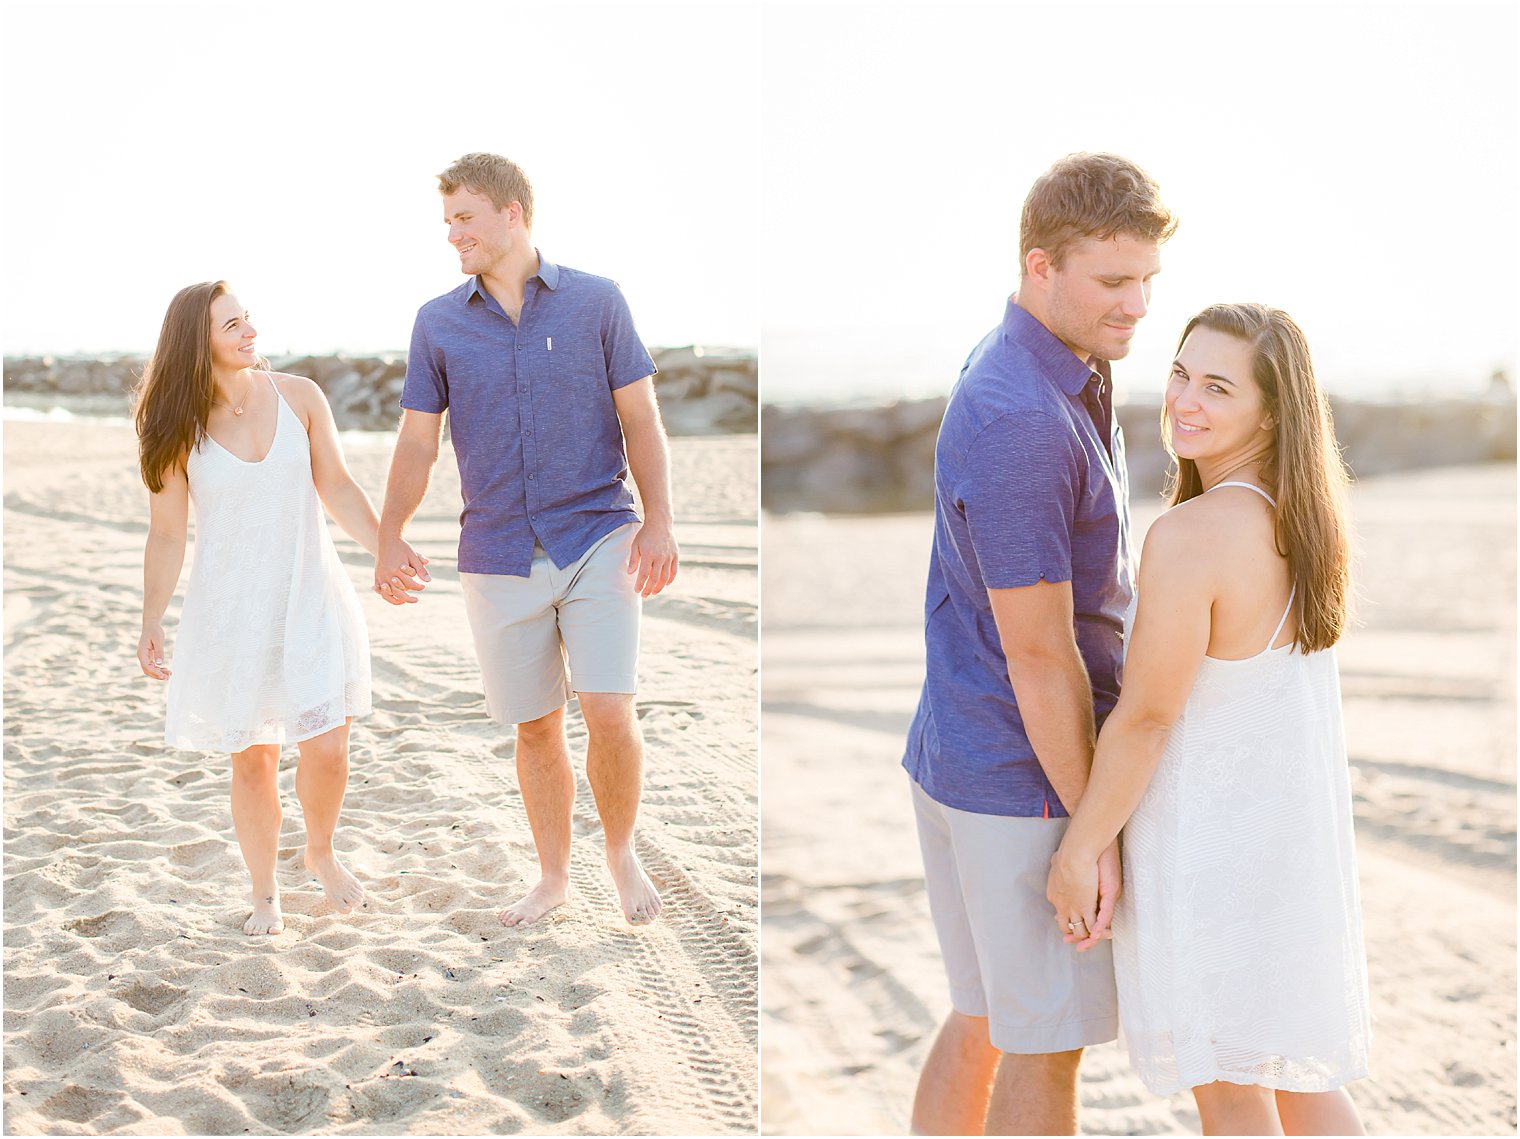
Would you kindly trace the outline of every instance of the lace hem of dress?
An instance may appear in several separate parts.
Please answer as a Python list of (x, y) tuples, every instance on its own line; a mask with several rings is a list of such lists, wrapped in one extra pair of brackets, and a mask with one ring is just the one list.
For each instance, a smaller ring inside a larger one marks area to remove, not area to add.
[(1179, 1065), (1175, 1056), (1164, 1047), (1148, 1055), (1137, 1050), (1132, 1041), (1128, 1041), (1132, 1067), (1148, 1090), (1157, 1095), (1169, 1095), (1213, 1082), (1260, 1086), (1288, 1092), (1314, 1093), (1331, 1091), (1369, 1075), (1365, 1049), (1350, 1047), (1334, 1055), (1305, 1058), (1268, 1055), (1249, 1063), (1228, 1065), (1217, 1062), (1197, 1064), (1203, 1057), (1194, 1056), (1194, 1065)]
[(253, 746), (273, 744), (280, 745), (303, 742), (339, 726), (348, 718), (366, 715), (372, 711), (372, 701), (368, 693), (349, 694), (343, 699), (330, 701), (287, 718), (267, 720), (251, 729), (228, 730), (193, 716), (188, 717), (190, 722), (180, 725), (169, 724), (166, 728), (165, 741), (168, 746), (182, 749), (236, 753)]

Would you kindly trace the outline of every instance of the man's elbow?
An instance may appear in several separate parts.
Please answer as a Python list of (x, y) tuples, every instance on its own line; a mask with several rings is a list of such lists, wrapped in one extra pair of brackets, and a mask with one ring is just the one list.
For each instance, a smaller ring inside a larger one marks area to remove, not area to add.
[(1074, 642), (1068, 643), (1058, 639), (1015, 644), (1003, 643), (1003, 648), (1010, 676), (1014, 678), (1037, 678), (1049, 676), (1059, 671), (1073, 667), (1085, 671), (1079, 651)]
[(403, 438), (398, 441), (395, 454), (395, 464), (409, 470), (430, 471), (437, 461), (440, 453), (439, 439), (429, 436), (415, 436), (410, 438)]

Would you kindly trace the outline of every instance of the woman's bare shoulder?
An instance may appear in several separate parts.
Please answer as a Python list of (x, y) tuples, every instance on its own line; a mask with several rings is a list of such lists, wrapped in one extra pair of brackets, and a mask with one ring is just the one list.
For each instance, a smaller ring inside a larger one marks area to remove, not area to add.
[(1258, 557), (1263, 541), (1271, 542), (1272, 520), (1264, 500), (1248, 491), (1240, 491), (1241, 496), (1249, 495), (1255, 502), (1240, 497), (1217, 494), (1203, 494), (1169, 509), (1153, 522), (1146, 535), (1142, 551), (1142, 565), (1148, 561), (1190, 566), (1193, 571), (1228, 566), (1243, 556)]
[(271, 371), (267, 373), (284, 395), (292, 391), (304, 393), (313, 391), (320, 392), (320, 387), (310, 378), (288, 373)]
[(269, 375), (282, 396), (298, 411), (308, 412), (317, 406), (326, 402), (325, 392), (312, 379), (297, 375), (271, 371)]

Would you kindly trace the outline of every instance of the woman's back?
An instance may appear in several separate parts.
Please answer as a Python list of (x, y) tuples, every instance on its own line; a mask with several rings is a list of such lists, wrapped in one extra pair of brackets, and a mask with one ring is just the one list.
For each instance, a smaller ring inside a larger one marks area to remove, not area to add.
[(1338, 677), (1333, 649), (1303, 654), (1293, 644), (1287, 560), (1275, 552), (1272, 504), (1259, 487), (1221, 487), (1188, 503), (1217, 537), (1199, 556), (1199, 574), (1217, 574), (1209, 646), (1147, 791), (1124, 829), (1125, 885), (1114, 920), (1115, 961), (1124, 1030), (1133, 1062), (1151, 1090), (1167, 1092), (1221, 1080), (1307, 1092), (1324, 1091), (1365, 1074), (1369, 1032), (1365, 968)]
[(1272, 645), (1291, 643), (1297, 629), (1292, 614), (1278, 627), (1293, 588), (1287, 557), (1277, 550), (1275, 503), (1266, 491), (1251, 483), (1226, 481), (1175, 509), (1193, 512), (1211, 540), (1200, 548), (1200, 571), (1211, 579), (1214, 592), (1207, 655), (1218, 660), (1245, 659), (1257, 654), (1271, 640)]

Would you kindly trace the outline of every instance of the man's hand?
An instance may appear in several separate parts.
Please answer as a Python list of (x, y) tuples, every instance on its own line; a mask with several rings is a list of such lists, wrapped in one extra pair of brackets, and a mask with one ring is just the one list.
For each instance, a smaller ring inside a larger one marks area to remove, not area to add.
[(405, 540), (398, 537), (380, 539), (380, 555), (377, 559), (373, 590), (384, 600), (393, 605), (414, 603), (419, 599), (412, 595), (422, 590), (431, 579), (426, 568), (428, 560), (417, 552)]
[(629, 574), (638, 573), (634, 588), (644, 598), (658, 593), (676, 578), (679, 561), (679, 550), (669, 522), (647, 521), (640, 525), (633, 539), (627, 569)]

